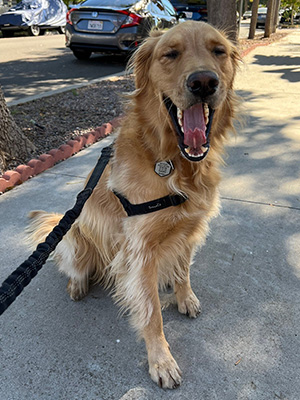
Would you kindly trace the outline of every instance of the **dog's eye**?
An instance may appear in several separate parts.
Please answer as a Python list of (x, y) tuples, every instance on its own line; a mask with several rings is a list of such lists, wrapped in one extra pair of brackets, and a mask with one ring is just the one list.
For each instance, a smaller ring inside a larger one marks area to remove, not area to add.
[(226, 51), (224, 47), (222, 46), (215, 46), (217, 47), (213, 48), (212, 52), (217, 56), (221, 56), (227, 53), (226, 52)]
[(175, 59), (179, 56), (179, 52), (176, 50), (172, 50), (170, 51), (165, 54), (164, 55), (165, 58), (174, 60)]

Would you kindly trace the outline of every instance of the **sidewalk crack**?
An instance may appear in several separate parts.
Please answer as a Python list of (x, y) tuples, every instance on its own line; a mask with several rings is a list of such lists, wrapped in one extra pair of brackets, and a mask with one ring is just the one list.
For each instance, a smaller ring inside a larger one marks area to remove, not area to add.
[(261, 202), (257, 201), (247, 200), (232, 198), (221, 196), (222, 201), (223, 200), (227, 200), (232, 201), (245, 203), (259, 205), (269, 206), (279, 208), (284, 208), (289, 209), (296, 210), (300, 211), (300, 207), (290, 206), (277, 204), (271, 203)]

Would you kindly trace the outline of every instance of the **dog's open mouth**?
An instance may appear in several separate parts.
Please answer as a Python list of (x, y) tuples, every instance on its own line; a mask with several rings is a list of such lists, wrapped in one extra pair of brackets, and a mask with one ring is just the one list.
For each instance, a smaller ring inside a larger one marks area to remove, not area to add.
[(191, 161), (197, 162), (203, 160), (206, 156), (209, 150), (209, 138), (208, 138), (211, 126), (214, 110), (209, 107), (207, 103), (198, 103), (185, 110), (179, 109), (167, 96), (164, 100), (178, 137), (178, 143), (181, 151), (184, 157)]

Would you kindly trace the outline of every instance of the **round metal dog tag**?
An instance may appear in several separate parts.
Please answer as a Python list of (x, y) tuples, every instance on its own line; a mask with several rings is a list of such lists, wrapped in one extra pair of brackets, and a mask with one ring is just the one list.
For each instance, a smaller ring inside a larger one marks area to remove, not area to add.
[(157, 162), (155, 165), (155, 173), (159, 175), (161, 177), (169, 176), (174, 168), (172, 161), (168, 160), (170, 161), (165, 161)]

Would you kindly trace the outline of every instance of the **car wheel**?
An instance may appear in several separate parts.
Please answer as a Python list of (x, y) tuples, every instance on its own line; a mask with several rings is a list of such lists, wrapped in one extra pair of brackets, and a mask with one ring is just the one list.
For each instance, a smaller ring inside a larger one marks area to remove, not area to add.
[(66, 26), (61, 26), (58, 28), (58, 32), (61, 34), (65, 34), (65, 30), (66, 32), (65, 27)]
[(33, 25), (29, 27), (29, 34), (32, 36), (38, 36), (40, 33), (40, 28), (37, 26)]
[(91, 54), (91, 52), (90, 51), (82, 50), (73, 50), (73, 53), (76, 58), (80, 60), (88, 60), (90, 58)]

